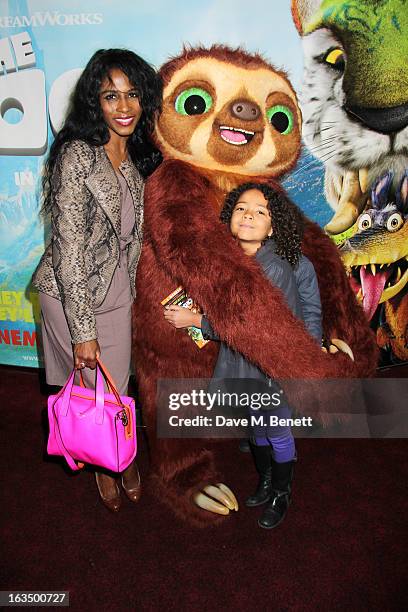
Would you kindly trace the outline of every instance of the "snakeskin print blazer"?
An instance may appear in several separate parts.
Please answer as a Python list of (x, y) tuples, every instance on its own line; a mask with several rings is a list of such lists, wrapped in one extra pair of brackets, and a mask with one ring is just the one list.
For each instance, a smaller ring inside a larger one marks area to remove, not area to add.
[[(97, 338), (97, 332), (94, 311), (104, 300), (120, 257), (121, 209), (121, 191), (115, 172), (106, 154), (103, 146), (93, 147), (78, 139), (64, 146), (58, 158), (52, 178), (51, 243), (46, 250), (33, 276), (33, 284), (38, 290), (61, 300), (72, 338), (74, 344)], [(135, 221), (134, 236), (128, 248), (128, 268), (132, 293), (135, 298), (135, 275), (141, 249), (143, 214), (143, 179), (131, 161), (120, 164), (120, 170), (125, 178), (132, 196), (135, 208)]]

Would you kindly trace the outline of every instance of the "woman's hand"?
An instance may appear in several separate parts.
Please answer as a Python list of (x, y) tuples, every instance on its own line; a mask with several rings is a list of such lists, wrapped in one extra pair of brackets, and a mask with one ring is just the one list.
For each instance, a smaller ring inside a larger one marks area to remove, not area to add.
[(166, 306), (164, 310), (164, 316), (167, 321), (176, 328), (184, 328), (188, 327), (193, 326), (200, 328), (201, 324), (202, 314), (194, 313), (187, 308), (182, 307), (177, 305), (172, 305), (170, 306)]
[(88, 341), (82, 343), (74, 344), (73, 348), (74, 356), (74, 367), (77, 369), (83, 369), (84, 367), (88, 367), (95, 370), (96, 365), (96, 361), (100, 356), (100, 347), (97, 339)]

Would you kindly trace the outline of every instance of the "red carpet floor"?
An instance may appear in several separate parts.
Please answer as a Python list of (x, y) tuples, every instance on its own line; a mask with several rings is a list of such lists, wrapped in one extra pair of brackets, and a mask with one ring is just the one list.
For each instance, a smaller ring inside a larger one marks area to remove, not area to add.
[[(165, 610), (198, 611), (231, 610), (318, 611), (407, 610), (408, 511), (407, 496), (408, 469), (407, 440), (298, 440), (299, 460), (295, 475), (293, 502), (284, 524), (270, 532), (258, 528), (256, 524), (260, 509), (246, 509), (242, 502), (256, 481), (250, 456), (239, 452), (236, 440), (222, 444), (226, 482), (234, 489), (241, 503), (241, 512), (229, 516), (221, 528), (195, 530), (179, 522), (146, 490), (138, 506), (125, 500), (119, 515), (111, 515), (99, 502), (92, 474), (68, 475), (57, 461), (43, 459), (44, 435), (41, 422), (45, 399), (40, 393), (37, 372), (3, 367), (0, 371), (2, 498), (0, 590), (66, 590), (70, 592), (71, 609), (80, 611)], [(142, 476), (148, 472), (148, 461), (142, 445), (140, 456)]]

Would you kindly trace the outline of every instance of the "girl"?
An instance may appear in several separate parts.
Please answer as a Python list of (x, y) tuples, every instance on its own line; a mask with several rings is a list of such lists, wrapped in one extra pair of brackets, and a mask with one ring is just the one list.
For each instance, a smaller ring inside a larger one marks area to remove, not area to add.
[[(51, 147), (44, 180), (45, 210), (51, 213), (51, 243), (45, 252), (34, 275), (33, 284), (39, 290), (42, 315), (42, 332), (47, 382), (51, 385), (63, 385), (73, 367), (94, 369), (100, 355), (112, 374), (120, 393), (127, 395), (131, 354), (131, 305), (133, 300), (136, 269), (141, 249), (143, 209), (143, 178), (153, 170), (160, 157), (150, 144), (149, 137), (156, 115), (160, 109), (162, 85), (153, 68), (133, 52), (119, 49), (98, 50), (87, 64), (74, 90), (71, 107), (64, 124)], [(120, 491), (113, 475), (96, 472), (96, 481), (102, 501), (109, 510), (117, 512), (121, 504)], [(141, 490), (138, 468), (134, 463), (126, 469), (121, 478), (123, 489), (131, 501), (138, 502)], [(86, 369), (84, 378), (89, 385), (93, 383), (90, 372)]]
[[(303, 320), (308, 331), (320, 345), (322, 339), (321, 306), (317, 279), (312, 263), (301, 253), (301, 243), (303, 232), (303, 219), (299, 210), (285, 195), (276, 192), (266, 184), (256, 183), (247, 183), (229, 192), (220, 216), (222, 222), (228, 224), (232, 235), (247, 255), (256, 258), (270, 282), (282, 291), (289, 306), (295, 315)], [(296, 456), (293, 436), (288, 426), (271, 431), (257, 431), (250, 442), (256, 468), (259, 474), (259, 482), (255, 493), (247, 498), (246, 506), (253, 507), (269, 502), (257, 524), (266, 529), (275, 528), (283, 519), (291, 500), (291, 485), (293, 477), (293, 466)], [(255, 379), (271, 387), (272, 381), (253, 364), (247, 361), (244, 356), (235, 352), (222, 341), (213, 377), (217, 379)], [(205, 315), (197, 314), (179, 306), (168, 306), (164, 312), (165, 319), (178, 329), (191, 326), (200, 327), (206, 339), (219, 340)], [(279, 418), (290, 417), (289, 406), (282, 405), (279, 409)]]

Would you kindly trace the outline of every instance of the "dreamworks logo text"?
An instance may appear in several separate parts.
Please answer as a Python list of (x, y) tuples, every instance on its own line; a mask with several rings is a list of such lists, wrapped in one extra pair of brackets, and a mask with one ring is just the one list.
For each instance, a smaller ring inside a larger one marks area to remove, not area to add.
[(37, 27), (50, 26), (70, 26), (93, 25), (99, 25), (103, 23), (103, 15), (100, 13), (84, 13), (66, 14), (55, 11), (49, 11), (45, 12), (36, 12), (31, 15), (13, 16), (0, 16), (0, 27), (5, 28)]

